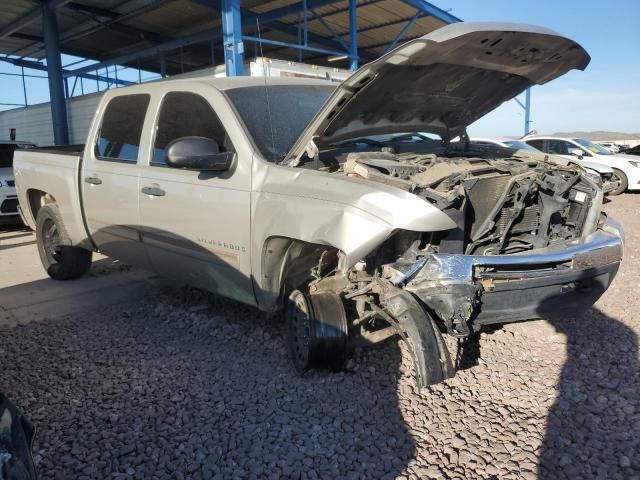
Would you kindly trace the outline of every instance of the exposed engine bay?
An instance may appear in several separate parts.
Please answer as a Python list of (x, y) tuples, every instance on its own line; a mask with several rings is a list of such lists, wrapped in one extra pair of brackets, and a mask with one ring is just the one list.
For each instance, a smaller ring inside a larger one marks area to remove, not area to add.
[(434, 204), (450, 216), (458, 224), (458, 229), (440, 234), (435, 234), (412, 246), (423, 250), (428, 246), (431, 252), (473, 255), (492, 255), (516, 253), (552, 246), (557, 243), (580, 237), (597, 188), (583, 176), (582, 170), (572, 166), (563, 167), (544, 162), (519, 158), (442, 157), (435, 154), (426, 154), (377, 152), (349, 153), (340, 170), (345, 175), (393, 185), (411, 192)]
[[(310, 286), (311, 302), (319, 302), (314, 308), (325, 326), (337, 318), (325, 312), (339, 311), (339, 297), (348, 312), (335, 330), (368, 343), (376, 343), (397, 334), (407, 340), (414, 354), (419, 384), (437, 383), (454, 374), (452, 364), (438, 331), (443, 330), (456, 337), (467, 337), (482, 324), (537, 318), (548, 300), (550, 309), (557, 290), (564, 288), (557, 279), (570, 269), (571, 261), (546, 261), (547, 252), (566, 251), (569, 246), (592, 233), (602, 221), (600, 210), (602, 192), (579, 166), (558, 164), (524, 155), (487, 156), (484, 152), (440, 151), (436, 153), (395, 152), (395, 148), (382, 147), (382, 151), (333, 151), (305, 168), (317, 168), (353, 178), (391, 185), (419, 196), (445, 212), (456, 224), (457, 228), (441, 232), (397, 231), (348, 271), (340, 270), (338, 257), (333, 260), (326, 250), (313, 270)], [(552, 284), (536, 291), (537, 284), (527, 284), (533, 278)]]

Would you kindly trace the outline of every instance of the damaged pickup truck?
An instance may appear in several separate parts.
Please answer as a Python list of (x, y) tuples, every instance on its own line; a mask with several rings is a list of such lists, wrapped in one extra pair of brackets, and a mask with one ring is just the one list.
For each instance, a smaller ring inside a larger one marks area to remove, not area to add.
[(573, 69), (585, 69), (590, 58), (578, 44), (546, 29), (524, 25), (489, 23), (458, 23), (407, 43), (360, 69), (340, 85), (297, 79), (201, 78), (162, 81), (109, 91), (102, 98), (85, 146), (77, 149), (36, 149), (16, 152), (15, 171), (21, 214), (36, 231), (41, 260), (53, 279), (73, 279), (89, 271), (93, 250), (275, 313), (283, 309), (287, 318), (291, 359), (299, 371), (315, 368), (342, 369), (353, 344), (374, 344), (397, 334), (407, 342), (414, 357), (419, 386), (441, 382), (455, 373), (441, 333), (465, 338), (485, 325), (533, 319), (588, 309), (611, 284), (623, 256), (622, 229), (601, 211), (603, 192), (581, 167), (541, 153), (512, 149), (476, 150), (468, 141), (465, 127), (532, 85), (545, 83)]

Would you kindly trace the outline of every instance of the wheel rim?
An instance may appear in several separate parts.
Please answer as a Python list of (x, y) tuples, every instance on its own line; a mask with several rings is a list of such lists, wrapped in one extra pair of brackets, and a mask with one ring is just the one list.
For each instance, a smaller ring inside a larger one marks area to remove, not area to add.
[(311, 333), (311, 317), (307, 300), (303, 294), (298, 291), (292, 300), (290, 315), (291, 343), (291, 353), (295, 363), (298, 368), (305, 369), (308, 365), (310, 353)]
[(619, 194), (624, 192), (624, 186), (623, 179), (620, 174), (619, 174), (614, 170), (612, 177), (613, 180), (618, 183), (618, 187), (614, 192), (615, 194)]
[(46, 220), (43, 226), (43, 243), (44, 251), (50, 263), (59, 263), (60, 259), (60, 252), (59, 248), (61, 244), (60, 234), (56, 224), (50, 220)]

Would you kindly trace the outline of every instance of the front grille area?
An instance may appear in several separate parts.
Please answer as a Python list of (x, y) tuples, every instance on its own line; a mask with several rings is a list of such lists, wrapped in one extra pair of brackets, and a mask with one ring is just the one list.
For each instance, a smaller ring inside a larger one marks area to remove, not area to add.
[[(536, 232), (539, 226), (539, 205), (535, 204), (525, 208), (513, 225), (511, 231), (513, 233)], [(510, 220), (513, 214), (513, 210), (509, 208), (504, 208), (500, 211), (500, 215), (496, 225), (497, 232), (502, 235), (507, 227)]]
[(472, 183), (466, 188), (474, 220), (471, 226), (471, 236), (475, 235), (479, 227), (484, 223), (497, 202), (504, 193), (508, 184), (511, 179), (511, 175), (496, 175), (491, 177), (479, 178), (474, 178)]
[(17, 197), (13, 199), (8, 199), (4, 200), (0, 206), (0, 213), (17, 213), (18, 201)]
[(9, 180), (6, 182), (9, 187), (15, 187), (15, 181), (13, 180)]

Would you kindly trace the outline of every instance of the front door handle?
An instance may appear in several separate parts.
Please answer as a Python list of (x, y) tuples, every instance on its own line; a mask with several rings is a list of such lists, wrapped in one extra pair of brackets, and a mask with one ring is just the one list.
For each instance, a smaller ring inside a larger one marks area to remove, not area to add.
[(152, 187), (146, 186), (141, 189), (141, 192), (147, 195), (154, 196), (163, 196), (167, 193), (164, 190), (158, 187)]
[(94, 185), (98, 185), (102, 184), (102, 180), (100, 178), (96, 177), (85, 177), (84, 180), (87, 183)]

